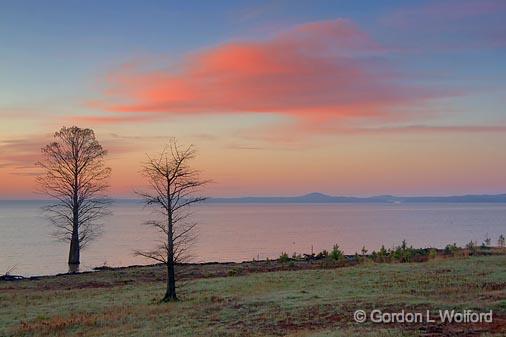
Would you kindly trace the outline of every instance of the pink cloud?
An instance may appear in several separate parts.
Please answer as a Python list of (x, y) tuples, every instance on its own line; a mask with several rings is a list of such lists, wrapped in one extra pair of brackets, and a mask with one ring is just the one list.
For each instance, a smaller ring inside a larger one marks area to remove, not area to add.
[(440, 95), (421, 87), (412, 87), (400, 81), (404, 78), (378, 57), (384, 52), (379, 45), (352, 23), (346, 20), (332, 20), (299, 25), (278, 34), (269, 39), (258, 41), (239, 41), (227, 43), (187, 55), (177, 67), (164, 67), (154, 70), (147, 70), (140, 64), (130, 64), (113, 73), (109, 74), (103, 100), (93, 102), (92, 106), (109, 112), (124, 113), (109, 117), (100, 117), (102, 122), (132, 121), (132, 113), (139, 113), (150, 118), (156, 114), (189, 115), (227, 113), (275, 113), (317, 123), (332, 119), (362, 117), (387, 118), (393, 116), (396, 109)]

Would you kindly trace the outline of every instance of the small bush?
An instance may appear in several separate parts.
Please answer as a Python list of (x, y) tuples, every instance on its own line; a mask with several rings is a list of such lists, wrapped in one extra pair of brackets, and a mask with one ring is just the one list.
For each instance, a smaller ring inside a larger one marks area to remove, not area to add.
[(378, 257), (378, 254), (374, 249), (371, 254), (371, 259), (374, 261), (376, 261)]
[(329, 257), (333, 260), (338, 261), (336, 260), (340, 260), (344, 258), (344, 255), (342, 251), (340, 250), (338, 245), (336, 243), (333, 247), (332, 251), (330, 253)]
[(278, 259), (279, 262), (284, 263), (289, 262), (291, 260), (286, 252), (282, 252), (279, 258)]
[(426, 255), (424, 251), (420, 249), (415, 249), (411, 246), (408, 248), (406, 240), (403, 240), (400, 246), (397, 246), (394, 251), (393, 254), (394, 259), (400, 262), (411, 262), (416, 255)]
[(364, 245), (361, 250), (362, 257), (363, 256), (365, 256), (366, 255), (368, 251)]
[(503, 234), (501, 234), (498, 239), (498, 246), (502, 248), (503, 247), (505, 246), (505, 238)]
[(444, 253), (445, 255), (449, 255), (454, 256), (456, 254), (459, 249), (455, 242), (454, 244), (449, 244), (445, 246)]
[(470, 241), (470, 242), (466, 244), (466, 248), (468, 249), (470, 255), (472, 255), (476, 254), (477, 249), (476, 248), (476, 244), (472, 241)]
[(488, 235), (487, 233), (485, 240), (484, 238), (484, 245), (488, 247), (492, 246), (491, 245), (491, 239)]
[(236, 276), (240, 274), (240, 270), (234, 268), (234, 269), (229, 270), (227, 274), (229, 275), (227, 276)]
[(373, 259), (377, 262), (386, 262), (390, 260), (389, 258), (390, 252), (382, 245), (380, 249), (377, 253), (375, 252), (373, 252)]

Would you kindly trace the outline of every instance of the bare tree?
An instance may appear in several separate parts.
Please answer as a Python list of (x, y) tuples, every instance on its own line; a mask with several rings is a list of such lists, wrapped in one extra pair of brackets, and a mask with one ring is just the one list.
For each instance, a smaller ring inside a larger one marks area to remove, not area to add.
[(108, 187), (107, 181), (112, 170), (104, 165), (104, 158), (107, 153), (96, 139), (92, 129), (82, 129), (74, 126), (72, 127), (64, 127), (54, 134), (54, 141), (50, 143), (41, 149), (43, 158), (36, 164), (45, 170), (44, 174), (37, 177), (37, 181), (41, 191), (56, 201), (44, 207), (49, 219), (56, 227), (55, 236), (59, 239), (70, 242), (68, 262), (72, 267), (80, 264), (80, 250), (101, 233), (101, 224), (97, 221), (109, 212), (108, 206), (111, 202), (104, 193)]
[(177, 301), (176, 288), (175, 264), (184, 261), (188, 254), (189, 246), (195, 236), (194, 230), (197, 223), (189, 221), (190, 214), (188, 207), (196, 203), (204, 201), (206, 198), (199, 195), (201, 189), (208, 181), (200, 180), (199, 171), (190, 168), (190, 161), (195, 158), (195, 148), (191, 145), (184, 148), (178, 145), (176, 140), (172, 139), (162, 152), (154, 158), (149, 156), (141, 171), (146, 177), (151, 188), (151, 192), (137, 192), (144, 200), (146, 206), (154, 207), (160, 216), (158, 220), (149, 221), (145, 224), (154, 226), (162, 234), (162, 244), (153, 251), (138, 251), (137, 254), (165, 264), (167, 269), (167, 288), (163, 301)]

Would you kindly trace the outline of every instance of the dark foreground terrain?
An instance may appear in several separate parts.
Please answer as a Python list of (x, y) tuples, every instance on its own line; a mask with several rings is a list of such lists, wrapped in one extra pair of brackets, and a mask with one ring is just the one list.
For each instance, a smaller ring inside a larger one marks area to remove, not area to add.
[[(411, 263), (375, 263), (369, 260), (358, 263), (287, 262), (263, 261), (238, 264), (213, 264), (180, 266), (177, 274), (186, 280), (180, 290), (181, 302), (164, 304), (158, 303), (164, 292), (164, 269), (160, 266), (135, 267), (17, 281), (0, 281), (0, 336), (283, 336), (477, 336), (506, 336), (506, 255), (437, 258), (425, 262)], [(441, 309), (493, 311), (493, 323), (397, 323), (383, 324), (368, 322), (356, 323), (353, 318), (354, 311), (360, 309), (370, 312), (373, 308), (387, 312), (425, 312), (429, 310), (435, 315)]]

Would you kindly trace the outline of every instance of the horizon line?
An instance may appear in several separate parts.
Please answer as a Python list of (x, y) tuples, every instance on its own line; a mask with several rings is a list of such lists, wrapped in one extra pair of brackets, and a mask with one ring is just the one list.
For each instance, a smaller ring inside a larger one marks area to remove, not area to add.
[[(319, 192), (309, 192), (309, 193), (290, 195), (252, 195), (230, 196), (212, 196), (206, 197), (207, 200), (216, 199), (235, 199), (258, 198), (297, 198), (313, 196), (336, 198), (349, 198), (364, 199), (384, 197), (399, 198), (438, 198), (473, 197), (491, 197), (506, 196), (506, 192), (500, 193), (475, 193), (453, 194), (443, 194), (439, 195), (433, 194), (425, 194), (421, 195), (415, 194), (381, 194), (359, 195), (336, 195)], [(54, 200), (49, 198), (6, 198), (0, 197), (0, 201), (49, 201)], [(129, 197), (125, 196), (111, 196), (107, 199), (117, 200), (134, 201), (142, 200), (142, 198)]]

